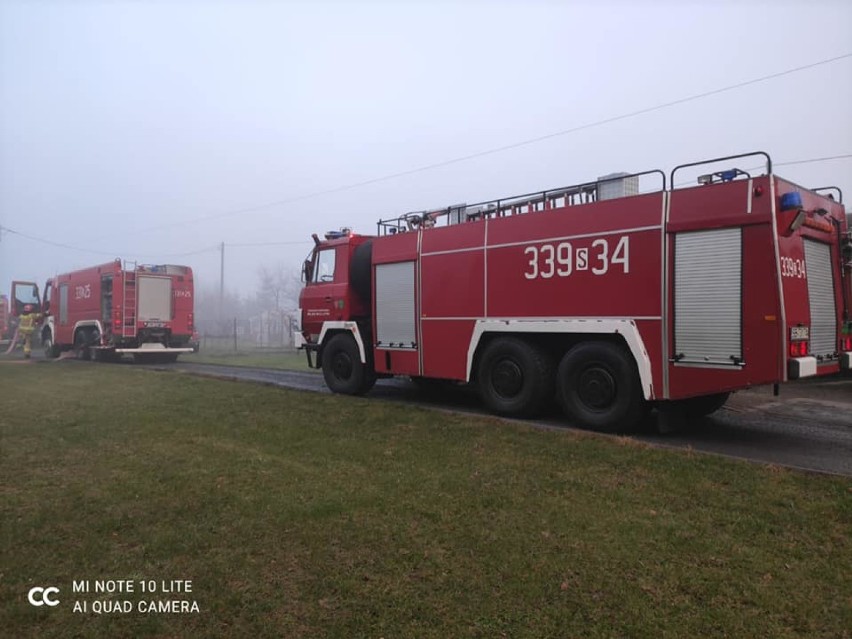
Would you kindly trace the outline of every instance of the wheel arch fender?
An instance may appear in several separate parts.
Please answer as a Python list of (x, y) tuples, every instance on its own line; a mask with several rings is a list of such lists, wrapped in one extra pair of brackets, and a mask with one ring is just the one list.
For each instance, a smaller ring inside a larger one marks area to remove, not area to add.
[(564, 319), (542, 320), (487, 319), (477, 321), (474, 327), (467, 355), (466, 381), (470, 381), (474, 365), (481, 346), (488, 338), (497, 334), (513, 334), (521, 336), (526, 335), (545, 338), (549, 335), (565, 335), (610, 337), (615, 335), (622, 340), (636, 364), (644, 399), (651, 400), (655, 398), (650, 357), (635, 321), (627, 319)]
[(55, 344), (55, 330), (52, 316), (48, 316), (43, 323), (40, 332), (42, 339), (49, 335)]
[(82, 320), (75, 323), (73, 331), (73, 343), (76, 343), (78, 332), (93, 328), (96, 329), (101, 339), (104, 333), (102, 324), (100, 320)]
[(330, 338), (339, 333), (347, 333), (351, 334), (357, 345), (361, 364), (367, 364), (367, 353), (363, 337), (357, 322), (353, 321), (324, 321), (317, 343), (319, 344), (318, 363), (321, 363), (322, 353), (323, 348)]

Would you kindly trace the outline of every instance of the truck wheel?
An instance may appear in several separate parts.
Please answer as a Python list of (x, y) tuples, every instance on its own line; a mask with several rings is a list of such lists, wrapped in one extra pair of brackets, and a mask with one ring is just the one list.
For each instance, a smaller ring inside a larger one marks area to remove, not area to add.
[(510, 416), (533, 416), (539, 413), (553, 393), (553, 367), (550, 359), (542, 349), (523, 340), (511, 337), (496, 338), (487, 346), (481, 357), (477, 371), (478, 388), (483, 402), (493, 413)]
[(361, 363), (358, 346), (352, 337), (347, 334), (340, 333), (332, 337), (322, 351), (322, 363), (323, 375), (327, 386), (332, 392), (350, 395), (361, 395), (370, 390), (376, 381), (375, 373), (366, 365)]
[(589, 342), (579, 344), (568, 351), (559, 364), (557, 376), (557, 395), (568, 417), (585, 427), (604, 432), (628, 432), (634, 429), (646, 414), (646, 408), (637, 371), (630, 355), (617, 345), (606, 342)]
[(59, 348), (53, 344), (52, 334), (50, 332), (46, 332), (43, 336), (42, 340), (42, 344), (44, 351), (45, 357), (50, 359), (54, 359), (58, 357), (60, 353)]

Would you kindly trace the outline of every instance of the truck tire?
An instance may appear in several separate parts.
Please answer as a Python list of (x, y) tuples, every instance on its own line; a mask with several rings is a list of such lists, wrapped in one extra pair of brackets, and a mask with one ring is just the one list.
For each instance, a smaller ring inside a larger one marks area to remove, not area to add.
[(477, 367), (477, 379), (479, 392), (483, 402), (490, 411), (501, 415), (523, 417), (531, 417), (540, 413), (547, 401), (552, 398), (554, 378), (552, 362), (544, 350), (535, 345), (514, 337), (503, 337), (492, 340), (485, 349)]
[(340, 333), (332, 337), (322, 351), (322, 365), (323, 375), (327, 386), (332, 392), (350, 395), (361, 395), (369, 391), (375, 383), (376, 379), (375, 373), (369, 365), (361, 362), (358, 346), (353, 338), (348, 334)]
[(44, 332), (42, 339), (42, 344), (44, 352), (46, 358), (53, 359), (57, 358), (60, 354), (59, 347), (54, 344), (51, 332), (49, 330)]
[(603, 432), (629, 432), (634, 430), (647, 413), (647, 405), (643, 397), (638, 372), (630, 354), (616, 344), (601, 341), (581, 343), (570, 349), (563, 357), (559, 365), (557, 375), (557, 394), (562, 407), (569, 418), (584, 427)]

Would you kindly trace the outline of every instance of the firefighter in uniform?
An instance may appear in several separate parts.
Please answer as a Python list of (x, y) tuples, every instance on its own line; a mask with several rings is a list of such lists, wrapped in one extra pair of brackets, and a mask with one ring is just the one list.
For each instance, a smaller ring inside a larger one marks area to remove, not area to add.
[(23, 341), (24, 358), (30, 358), (32, 347), (32, 336), (35, 329), (36, 325), (40, 318), (40, 314), (36, 313), (32, 305), (28, 304), (23, 307), (24, 312), (20, 317), (18, 329), (20, 335)]

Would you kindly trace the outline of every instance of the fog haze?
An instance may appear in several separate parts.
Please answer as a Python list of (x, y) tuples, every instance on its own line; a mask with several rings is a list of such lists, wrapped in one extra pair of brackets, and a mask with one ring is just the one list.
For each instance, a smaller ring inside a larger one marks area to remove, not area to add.
[[(763, 149), (779, 164), (852, 154), (852, 57), (514, 148), (337, 191), (305, 197), (568, 130), (852, 53), (852, 2), (741, 2), (737, 3), (383, 2), (172, 2), (7, 2), (0, 4), (0, 225), (8, 229), (0, 238), (0, 292), (8, 292), (10, 279), (36, 279), (118, 258), (192, 265), (202, 286), (219, 287), (219, 244), (225, 242), (226, 288), (248, 294), (255, 290), (259, 266), (282, 264), (295, 271), (311, 245), (310, 234), (346, 226), (371, 234), (377, 220), (415, 210), (489, 199), (580, 182), (615, 171), (669, 170), (678, 163)], [(852, 198), (852, 159), (848, 158), (778, 166), (777, 173), (805, 186), (837, 185)]]

